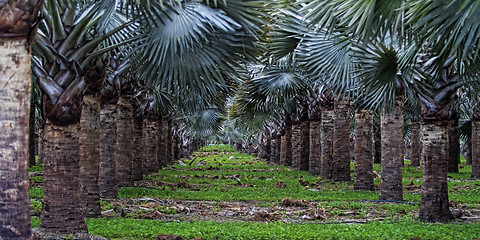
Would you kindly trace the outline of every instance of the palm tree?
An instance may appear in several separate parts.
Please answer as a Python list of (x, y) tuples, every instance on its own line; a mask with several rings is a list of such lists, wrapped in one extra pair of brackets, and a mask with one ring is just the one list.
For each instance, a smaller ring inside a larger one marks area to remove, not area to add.
[[(325, 35), (323, 42), (333, 41), (333, 47), (325, 44), (319, 46), (340, 48), (344, 51), (318, 51), (307, 59), (329, 59), (333, 61), (319, 61), (323, 63), (315, 64), (311, 60), (309, 66), (318, 75), (335, 76), (324, 83), (333, 90), (335, 94), (348, 95), (355, 98), (361, 98), (367, 103), (365, 107), (380, 109), (387, 105), (383, 120), (383, 133), (386, 134), (385, 127), (391, 127), (396, 132), (402, 132), (398, 135), (389, 133), (389, 137), (382, 138), (382, 170), (381, 199), (402, 200), (401, 169), (403, 158), (403, 147), (401, 143), (403, 139), (403, 111), (401, 102), (404, 97), (404, 79), (396, 77), (398, 63), (397, 52), (405, 48), (401, 26), (402, 20), (402, 12), (398, 11), (404, 1), (344, 1), (336, 0), (332, 1), (314, 0), (308, 2), (302, 9), (310, 26), (317, 30), (317, 34)], [(397, 102), (397, 113), (391, 112)], [(387, 124), (385, 117), (395, 120)], [(355, 70), (355, 75), (351, 74)]]
[[(91, 89), (99, 82), (99, 78), (91, 78), (89, 74), (95, 59), (116, 46), (105, 46), (99, 49), (96, 48), (106, 39), (125, 27), (124, 25), (106, 32), (100, 36), (95, 36), (96, 24), (103, 18), (96, 12), (101, 8), (106, 10), (104, 3), (97, 3), (88, 8), (75, 4), (65, 4), (54, 1), (48, 1), (43, 10), (44, 18), (39, 29), (39, 33), (36, 38), (34, 65), (33, 70), (44, 93), (44, 107), (47, 120), (45, 126), (45, 135), (47, 142), (47, 148), (51, 151), (45, 161), (45, 170), (44, 210), (42, 216), (42, 226), (52, 231), (69, 232), (85, 231), (86, 227), (81, 206), (81, 194), (89, 195), (96, 191), (94, 187), (82, 193), (79, 188), (79, 173), (78, 128), (83, 100), (83, 96), (87, 87)], [(69, 196), (58, 202), (58, 195)], [(82, 185), (87, 189), (88, 181), (82, 181)], [(94, 197), (95, 201), (99, 202), (98, 197)], [(106, 13), (102, 10), (99, 14)]]
[(30, 50), (32, 38), (35, 34), (35, 25), (37, 21), (37, 15), (43, 1), (0, 1), (0, 13), (2, 17), (0, 24), (0, 85), (4, 87), (0, 91), (0, 111), (2, 115), (0, 126), (1, 135), (0, 140), (0, 150), (2, 157), (0, 161), (0, 177), (2, 184), (0, 184), (0, 237), (7, 239), (31, 239), (29, 199), (28, 194), (29, 189), (28, 170), (28, 131), (31, 72), (30, 67)]
[(424, 182), (422, 192), (422, 200), (420, 210), (420, 219), (428, 221), (445, 221), (453, 218), (448, 206), (447, 176), (449, 153), (449, 134), (448, 127), (450, 120), (457, 120), (458, 110), (458, 89), (463, 86), (468, 85), (475, 87), (478, 74), (478, 47), (479, 39), (477, 30), (480, 26), (478, 15), (480, 7), (477, 1), (463, 1), (453, 0), (451, 1), (423, 1), (410, 5), (411, 9), (408, 14), (409, 22), (413, 24), (413, 32), (419, 36), (418, 40), (428, 47), (429, 51), (426, 55), (430, 58), (421, 63), (428, 62), (423, 68), (425, 81), (429, 84), (429, 89), (421, 96), (422, 106), (422, 119), (424, 126)]
[(116, 168), (116, 160), (115, 156), (116, 150), (117, 120), (117, 109), (116, 104), (118, 100), (121, 89), (125, 83), (125, 79), (120, 75), (128, 69), (128, 61), (119, 62), (115, 61), (111, 61), (101, 92), (100, 128), (100, 142), (99, 183), (99, 193), (101, 198), (106, 199), (112, 199), (117, 197)]

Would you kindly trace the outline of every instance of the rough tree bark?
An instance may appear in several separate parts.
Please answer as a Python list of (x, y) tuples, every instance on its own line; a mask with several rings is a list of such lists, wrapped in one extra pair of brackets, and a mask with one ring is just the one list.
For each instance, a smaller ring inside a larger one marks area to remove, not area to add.
[(434, 122), (423, 122), (424, 130), (423, 146), (424, 152), (424, 168), (423, 172), (424, 176), (422, 190), (422, 198), (419, 213), (419, 217), (421, 220), (438, 222), (439, 221), (447, 221), (453, 218), (452, 214), (449, 209), (447, 178), (448, 158), (448, 123)]
[(471, 156), (472, 172), (471, 177), (474, 179), (480, 179), (480, 103), (476, 102), (473, 107), (471, 119), (472, 123), (471, 146)]
[(335, 101), (334, 112), (333, 148), (333, 160), (332, 179), (335, 181), (351, 181), (350, 172), (350, 162), (351, 158), (350, 153), (350, 130), (349, 113), (349, 109), (350, 105), (348, 101), (339, 100)]
[(333, 145), (334, 123), (334, 118), (335, 112), (334, 114), (333, 108), (324, 108), (322, 112), (321, 121), (321, 148), (322, 154), (320, 172), (320, 176), (325, 179), (332, 179), (333, 151)]
[(81, 196), (86, 217), (94, 217), (99, 216), (101, 211), (100, 206), (99, 186), (98, 181), (99, 177), (100, 151), (100, 98), (99, 94), (93, 94), (84, 96), (82, 109), (82, 113), (80, 121), (79, 138), (80, 168), (80, 178)]
[(300, 166), (302, 159), (301, 154), (302, 156), (302, 142), (303, 142), (300, 122), (294, 122), (292, 125), (292, 135), (291, 139), (292, 149), (292, 162), (291, 166), (295, 168), (300, 168)]
[(404, 131), (404, 118), (403, 114), (404, 102), (403, 90), (402, 93), (396, 93), (395, 106), (391, 112), (387, 112), (383, 111), (381, 115), (382, 154), (382, 166), (380, 192), (379, 200), (395, 200), (402, 201), (403, 199), (402, 181), (403, 151), (404, 145), (403, 141)]
[[(36, 143), (35, 138), (35, 102), (33, 98), (34, 97), (31, 97), (29, 113), (29, 135), (28, 140), (29, 138), (29, 147), (28, 145), (29, 151), (29, 166), (34, 166), (36, 163), (35, 144)], [(34, 95), (32, 94), (32, 92), (30, 96)]]
[(82, 206), (79, 182), (79, 171), (78, 124), (72, 124), (65, 126), (60, 126), (52, 124), (48, 119), (45, 125), (45, 135), (49, 149), (56, 149), (53, 151), (49, 152), (49, 157), (44, 160), (44, 198), (42, 215), (41, 220), (41, 226), (51, 232), (66, 232), (71, 233), (88, 231), (84, 219), (84, 213), (83, 209), (77, 206)]
[(307, 120), (302, 120), (301, 125), (302, 145), (302, 152), (300, 166), (300, 170), (308, 171), (309, 169), (310, 145), (310, 122)]
[(132, 171), (132, 175), (133, 181), (135, 181), (142, 180), (143, 176), (142, 167), (144, 161), (145, 163), (144, 156), (144, 151), (145, 151), (144, 147), (142, 140), (142, 133), (143, 117), (138, 115), (134, 117), (134, 123), (133, 146), (133, 154)]
[(133, 118), (132, 95), (122, 95), (119, 100), (117, 104), (117, 129), (116, 150), (115, 154), (116, 160), (116, 170), (117, 186), (120, 187), (133, 186), (132, 169), (132, 155), (133, 147), (132, 149), (133, 139)]
[(457, 118), (453, 118), (455, 119), (451, 119), (448, 123), (448, 150), (449, 148), (448, 157), (448, 172), (453, 173), (457, 173), (459, 172), (460, 152), (460, 133), (458, 125), (459, 123), (459, 119)]
[(117, 108), (115, 104), (107, 103), (106, 104), (102, 104), (100, 118), (101, 118), (100, 153), (99, 176), (99, 186), (100, 198), (109, 199), (117, 198), (118, 193), (116, 179), (116, 165), (115, 160), (117, 128), (116, 125)]
[(281, 138), (281, 146), (280, 163), (281, 165), (290, 166), (292, 163), (292, 125), (288, 123), (287, 123), (285, 127), (285, 133)]
[(308, 171), (309, 167), (309, 124), (308, 120), (300, 120), (302, 121), (292, 124), (292, 151), (293, 149), (292, 158), (292, 166), (299, 169), (299, 170), (303, 170)]
[(0, 6), (0, 125), (0, 238), (16, 240), (21, 239), (31, 239), (29, 190), (28, 167), (29, 154), (28, 150), (29, 132), (30, 92), (31, 76), (30, 53), (31, 41), (36, 34), (35, 24), (38, 20), (37, 13), (44, 1), (29, 0), (27, 1), (1, 1)]
[(158, 156), (159, 166), (162, 167), (168, 165), (169, 150), (168, 141), (169, 134), (170, 134), (168, 130), (168, 123), (167, 119), (161, 118), (162, 119), (158, 122), (160, 123), (158, 135), (160, 137), (159, 140), (159, 151)]
[(42, 123), (43, 124), (39, 124), (38, 135), (38, 164), (43, 164), (43, 159), (45, 158), (44, 151), (45, 142), (44, 133), (44, 124)]
[[(0, 142), (0, 234), (0, 238), (11, 239), (31, 239), (30, 218), (30, 203), (28, 195), (29, 191), (28, 164), (28, 160), (29, 156), (28, 149), (30, 85), (31, 74), (30, 65), (30, 51), (26, 37), (23, 39), (6, 39), (0, 38)], [(0, 33), (3, 33), (2, 28), (0, 28)], [(3, 15), (3, 7), (0, 6)]]
[(159, 165), (157, 159), (158, 148), (157, 139), (157, 124), (158, 120), (153, 116), (148, 115), (144, 120), (142, 131), (142, 139), (144, 148), (143, 155), (144, 153), (143, 174), (147, 174), (158, 171)]
[(354, 190), (374, 190), (373, 165), (373, 156), (372, 152), (373, 148), (372, 136), (373, 122), (373, 117), (370, 111), (362, 109), (358, 109), (355, 115), (356, 117), (355, 128), (355, 150), (354, 148), (355, 156), (355, 169)]
[(319, 175), (321, 171), (321, 122), (320, 118), (316, 119), (312, 119), (310, 120), (309, 141), (310, 141), (309, 146), (309, 170), (310, 174), (317, 175)]
[(275, 134), (274, 134), (271, 140), (271, 149), (270, 162), (273, 163), (279, 164), (280, 160), (280, 145), (281, 141), (280, 137)]
[(412, 144), (411, 151), (411, 161), (410, 165), (413, 166), (420, 166), (421, 154), (421, 144), (420, 140), (421, 136), (421, 126), (420, 122), (416, 121), (412, 121), (411, 128), (411, 146)]
[(381, 143), (382, 142), (381, 129), (380, 117), (377, 114), (375, 118), (374, 116), (373, 132), (374, 156), (374, 163), (379, 164), (381, 163), (382, 156), (382, 152)]
[(463, 150), (466, 161), (465, 164), (468, 165), (472, 165), (472, 143), (471, 139), (465, 143), (464, 150)]
[(476, 120), (475, 120), (473, 121), (472, 122), (472, 136), (471, 140), (472, 144), (472, 172), (471, 177), (474, 179), (480, 179), (480, 121)]

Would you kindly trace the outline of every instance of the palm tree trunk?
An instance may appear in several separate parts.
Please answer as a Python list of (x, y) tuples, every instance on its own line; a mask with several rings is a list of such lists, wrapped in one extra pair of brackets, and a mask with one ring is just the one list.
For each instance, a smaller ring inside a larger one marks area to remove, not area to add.
[(166, 148), (167, 152), (166, 153), (167, 164), (171, 164), (174, 163), (173, 144), (173, 139), (172, 122), (169, 120), (167, 120), (166, 129)]
[(301, 159), (300, 170), (308, 171), (309, 169), (310, 147), (310, 122), (307, 120), (305, 120), (301, 122), (302, 145), (302, 152)]
[(458, 124), (459, 119), (454, 119), (449, 121), (448, 128), (448, 134), (449, 144), (448, 142), (449, 151), (448, 172), (454, 173), (458, 173), (459, 171), (459, 167), (458, 167), (460, 160), (460, 134)]
[(134, 119), (134, 127), (133, 142), (134, 146), (133, 148), (134, 150), (132, 168), (132, 173), (133, 181), (137, 181), (142, 179), (143, 177), (142, 168), (143, 162), (145, 162), (144, 156), (145, 146), (142, 141), (142, 133), (143, 117), (141, 116), (135, 116)]
[(116, 150), (115, 154), (116, 158), (116, 172), (117, 186), (120, 187), (133, 186), (132, 169), (133, 134), (133, 118), (132, 95), (122, 95), (119, 100), (117, 104), (117, 133)]
[(412, 144), (411, 151), (411, 161), (410, 165), (413, 166), (420, 166), (421, 152), (421, 141), (420, 143), (421, 133), (420, 122), (414, 121), (412, 121), (411, 128), (411, 146)]
[(0, 43), (0, 111), (1, 115), (0, 120), (0, 194), (0, 238), (16, 240), (25, 239), (31, 239), (29, 189), (28, 166), (29, 153), (28, 148), (29, 118), (31, 73), (30, 66), (30, 50), (26, 39), (7, 39), (1, 38)]
[(292, 136), (291, 140), (292, 148), (292, 167), (296, 168), (300, 168), (301, 163), (302, 159), (302, 142), (303, 142), (302, 138), (302, 134), (300, 122), (294, 122), (292, 126)]
[(362, 109), (358, 109), (356, 113), (355, 132), (355, 171), (354, 190), (374, 190), (373, 175), (373, 156), (372, 152), (373, 148), (372, 136), (373, 122), (373, 117), (370, 111)]
[(279, 164), (280, 160), (280, 147), (281, 139), (275, 133), (271, 140), (271, 149), (270, 162), (273, 163)]
[(292, 166), (301, 170), (308, 171), (309, 167), (309, 121), (302, 121), (292, 126), (292, 151), (293, 149), (292, 158)]
[(160, 169), (161, 167), (166, 165), (166, 135), (165, 133), (166, 129), (165, 122), (164, 120), (160, 118), (160, 120), (156, 123), (158, 123), (157, 128), (157, 142), (158, 152), (157, 154), (158, 168), (156, 171)]
[(333, 146), (334, 124), (334, 118), (335, 114), (333, 109), (324, 109), (321, 114), (321, 148), (322, 154), (320, 170), (320, 176), (325, 179), (332, 179), (333, 151)]
[(391, 113), (382, 112), (381, 117), (382, 153), (382, 165), (380, 193), (379, 200), (396, 200), (403, 201), (402, 182), (403, 150), (404, 122), (403, 110), (404, 108), (404, 99), (403, 94), (396, 94), (395, 106)]
[(472, 143), (471, 139), (465, 143), (464, 150), (463, 150), (466, 161), (465, 164), (468, 165), (472, 165)]
[(44, 124), (42, 123), (43, 124), (39, 124), (38, 135), (38, 165), (43, 164), (43, 160), (45, 155), (44, 154), (45, 139), (44, 136)]
[(116, 198), (118, 194), (117, 188), (116, 173), (115, 155), (116, 149), (117, 123), (116, 119), (117, 113), (117, 108), (115, 104), (103, 104), (101, 107), (101, 112), (100, 116), (101, 120), (100, 151), (99, 178), (99, 190), (101, 198), (110, 199)]
[(79, 140), (80, 162), (80, 175), (81, 197), (83, 201), (85, 213), (85, 217), (95, 217), (100, 215), (100, 201), (98, 179), (99, 179), (100, 139), (100, 97), (97, 93), (93, 95), (86, 95), (83, 100), (82, 113), (80, 121)]
[(45, 134), (49, 151), (49, 157), (44, 160), (44, 199), (41, 226), (51, 232), (72, 233), (88, 231), (84, 219), (84, 212), (82, 206), (79, 178), (79, 173), (78, 124), (72, 124), (65, 126), (59, 126), (52, 124), (48, 119), (45, 125)]
[(424, 145), (424, 162), (422, 194), (421, 204), (419, 212), (419, 219), (426, 221), (446, 221), (452, 219), (452, 214), (449, 209), (448, 191), (447, 182), (448, 154), (448, 124), (437, 124), (429, 122), (424, 124), (424, 137), (423, 141)]
[(471, 177), (474, 179), (480, 179), (480, 121), (472, 120), (472, 135), (471, 139), (472, 145), (472, 172)]
[(143, 155), (144, 153), (143, 174), (146, 175), (153, 172), (158, 171), (159, 167), (157, 159), (158, 148), (157, 139), (157, 120), (155, 120), (151, 117), (146, 117), (143, 122), (142, 137), (143, 144), (144, 148)]
[(321, 165), (321, 120), (319, 119), (315, 119), (310, 121), (309, 140), (309, 170), (310, 174), (316, 175), (320, 175)]
[(286, 124), (285, 129), (285, 133), (281, 138), (281, 149), (280, 160), (280, 164), (287, 166), (293, 165), (292, 164), (292, 125), (288, 124)]
[(35, 143), (36, 143), (35, 138), (35, 120), (36, 122), (35, 115), (35, 102), (33, 98), (33, 93), (30, 93), (31, 97), (30, 103), (29, 118), (29, 147), (28, 145), (29, 151), (29, 166), (33, 166), (36, 164)]
[[(381, 144), (382, 140), (381, 129), (381, 124), (378, 115), (376, 116), (378, 117), (374, 117), (373, 131), (374, 151), (374, 163), (379, 164), (381, 163), (382, 156), (382, 152)], [(378, 122), (377, 120), (378, 118)]]
[(350, 105), (348, 101), (335, 101), (334, 113), (335, 113), (334, 119), (333, 150), (333, 160), (332, 179), (335, 181), (351, 181), (350, 172), (350, 162), (351, 158), (350, 153), (350, 133), (349, 110)]

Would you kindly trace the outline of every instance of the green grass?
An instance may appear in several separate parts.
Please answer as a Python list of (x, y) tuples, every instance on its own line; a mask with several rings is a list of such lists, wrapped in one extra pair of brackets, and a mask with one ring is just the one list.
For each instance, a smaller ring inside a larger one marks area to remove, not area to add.
[(39, 227), (41, 223), (41, 221), (39, 217), (37, 217), (33, 216), (31, 219), (31, 227), (34, 228)]
[(102, 219), (91, 219), (87, 221), (89, 229), (93, 234), (104, 236), (110, 239), (153, 239), (160, 234), (169, 234), (182, 236), (186, 239), (192, 239), (200, 237), (202, 239), (416, 239), (471, 239), (480, 238), (480, 223), (466, 225), (460, 224), (428, 224), (410, 220), (393, 222), (383, 221), (374, 221), (364, 224), (291, 224), (279, 222), (267, 223), (241, 222), (234, 222), (222, 223), (209, 221), (187, 222), (165, 222), (150, 220), (120, 219), (122, 218)]
[(43, 198), (43, 189), (38, 187), (34, 187), (36, 188), (31, 188), (30, 191), (30, 198), (33, 199), (39, 199)]
[(43, 172), (43, 166), (41, 165), (37, 165), (35, 166), (29, 167), (28, 170), (30, 172)]
[[(378, 193), (365, 191), (353, 191), (353, 183), (332, 183), (323, 181), (319, 177), (313, 176), (305, 171), (293, 171), (289, 168), (282, 166), (272, 166), (249, 155), (237, 152), (232, 148), (222, 147), (223, 150), (215, 151), (212, 145), (200, 149), (195, 162), (206, 162), (205, 166), (183, 166), (176, 164), (164, 170), (160, 170), (157, 176), (144, 178), (148, 180), (157, 180), (171, 184), (185, 182), (194, 187), (195, 191), (173, 188), (166, 186), (160, 186), (158, 190), (149, 188), (128, 187), (119, 189), (119, 197), (124, 198), (137, 198), (143, 196), (171, 199), (221, 201), (248, 201), (252, 200), (269, 201), (279, 201), (284, 198), (303, 199), (313, 201), (329, 201), (338, 199), (351, 201), (372, 200), (378, 198)], [(299, 181), (299, 177), (304, 181), (312, 183), (319, 182), (319, 186), (315, 188), (302, 186)], [(216, 155), (216, 154), (202, 156), (201, 152), (225, 152), (229, 154)], [(280, 181), (286, 183), (286, 188), (277, 188), (273, 187)], [(187, 163), (191, 160), (185, 160)]]
[[(480, 238), (480, 222), (465, 224), (427, 224), (416, 221), (421, 196), (418, 191), (404, 191), (404, 200), (415, 204), (384, 204), (370, 201), (379, 199), (379, 191), (353, 191), (353, 182), (335, 183), (326, 181), (305, 171), (298, 171), (282, 166), (272, 166), (249, 155), (237, 152), (234, 148), (228, 145), (210, 145), (202, 148), (191, 158), (182, 160), (187, 166), (178, 163), (164, 168), (157, 173), (144, 177), (144, 187), (129, 187), (119, 188), (119, 198), (139, 198), (144, 196), (170, 200), (229, 201), (254, 201), (259, 206), (276, 207), (284, 197), (318, 202), (318, 209), (323, 209), (336, 219), (340, 219), (344, 216), (350, 219), (365, 219), (373, 211), (379, 212), (384, 221), (373, 221), (366, 224), (340, 224), (328, 219), (320, 223), (313, 221), (306, 225), (278, 222), (263, 223), (249, 222), (219, 222), (209, 221), (187, 222), (163, 222), (156, 220), (134, 219), (140, 215), (133, 213), (124, 218), (108, 218), (88, 219), (87, 223), (91, 233), (114, 239), (154, 239), (159, 234), (174, 234), (189, 239), (200, 237), (204, 239), (471, 239)], [(477, 209), (480, 208), (480, 180), (469, 180), (472, 167), (461, 164), (460, 173), (449, 174), (449, 199), (455, 203)], [(409, 167), (407, 161), (403, 171), (403, 185), (407, 188), (412, 182), (419, 190), (422, 183), (422, 170), (416, 167)], [(38, 212), (42, 205), (43, 190), (38, 187), (29, 189), (32, 200), (31, 211)], [(176, 214), (175, 209), (160, 205), (156, 210), (167, 215)], [(102, 210), (114, 209), (114, 205), (106, 201), (101, 201)], [(44, 182), (42, 177), (31, 177), (31, 181), (35, 183)], [(37, 226), (41, 221), (37, 218), (32, 218), (32, 226)], [(277, 182), (284, 182), (286, 188), (276, 188)], [(381, 166), (375, 163), (374, 170), (381, 173)], [(381, 178), (377, 178), (374, 183), (379, 186)], [(300, 182), (309, 182), (310, 186), (303, 186)], [(31, 171), (42, 169), (33, 167)]]

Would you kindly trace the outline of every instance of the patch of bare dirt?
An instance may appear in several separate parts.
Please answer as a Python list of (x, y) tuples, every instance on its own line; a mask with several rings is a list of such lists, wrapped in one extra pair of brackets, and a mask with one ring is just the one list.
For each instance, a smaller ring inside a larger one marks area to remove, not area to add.
[(288, 207), (306, 207), (310, 205), (311, 203), (311, 202), (304, 200), (295, 200), (287, 198), (283, 199), (280, 201), (281, 206)]
[(286, 188), (287, 187), (286, 183), (282, 182), (284, 181), (280, 181), (276, 183), (274, 187), (279, 188)]
[[(362, 223), (374, 220), (380, 220), (391, 218), (391, 214), (380, 206), (384, 204), (395, 204), (378, 202), (373, 206), (369, 206), (365, 209), (340, 209), (325, 206), (322, 202), (312, 202), (304, 200), (284, 199), (278, 203), (268, 203), (256, 201), (246, 202), (231, 202), (167, 200), (155, 198), (149, 198), (145, 197), (137, 199), (105, 200), (110, 203), (111, 209), (102, 212), (103, 217), (127, 217), (141, 219), (152, 219), (164, 221), (188, 221), (211, 220), (227, 222), (234, 221), (251, 221), (264, 222), (279, 221), (291, 223), (307, 223), (312, 221)], [(457, 205), (451, 208), (455, 215), (458, 222), (476, 222), (480, 221), (480, 206), (473, 208), (466, 205)], [(395, 213), (400, 218), (407, 215), (419, 216), (416, 212), (404, 212)]]
[(170, 187), (172, 189), (187, 189), (190, 191), (200, 191), (197, 185), (189, 184), (185, 182), (183, 182), (171, 183), (159, 180), (144, 180), (140, 181), (136, 181), (134, 184), (135, 187), (151, 188), (158, 189), (165, 189), (162, 187), (166, 186)]

